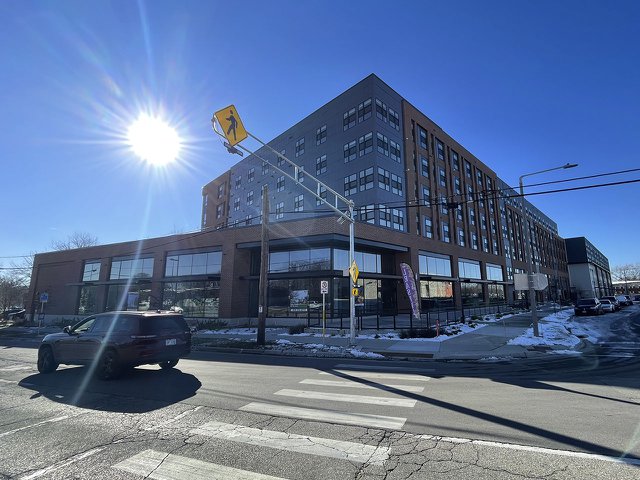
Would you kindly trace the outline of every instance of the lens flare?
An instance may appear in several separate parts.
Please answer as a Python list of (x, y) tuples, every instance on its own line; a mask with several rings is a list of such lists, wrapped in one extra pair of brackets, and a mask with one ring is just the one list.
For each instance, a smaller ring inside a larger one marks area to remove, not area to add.
[(141, 114), (135, 122), (128, 129), (127, 137), (129, 145), (137, 156), (155, 166), (162, 166), (171, 163), (179, 156), (181, 148), (181, 140), (176, 130), (160, 119), (152, 117), (146, 114)]

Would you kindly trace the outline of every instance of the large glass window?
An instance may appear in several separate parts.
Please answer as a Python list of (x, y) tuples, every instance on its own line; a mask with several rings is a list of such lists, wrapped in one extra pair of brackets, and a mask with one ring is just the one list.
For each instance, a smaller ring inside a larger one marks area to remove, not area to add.
[(453, 308), (453, 284), (449, 281), (429, 281), (421, 280), (420, 285), (421, 307), (423, 311), (427, 311), (437, 309)]
[(180, 307), (183, 311), (183, 315), (187, 317), (199, 317), (218, 318), (219, 314), (219, 281), (206, 281), (172, 282), (164, 283), (162, 309), (169, 309), (172, 307)]
[(505, 299), (505, 292), (504, 285), (490, 284), (489, 283), (488, 288), (489, 298), (490, 302), (503, 302)]
[[(360, 272), (381, 273), (381, 255), (377, 254), (354, 251), (354, 258)], [(335, 249), (333, 251), (333, 259), (334, 261), (333, 270), (343, 270), (348, 269), (350, 265), (349, 260), (349, 250)]]
[(503, 281), (503, 271), (501, 266), (497, 265), (490, 264), (486, 264), (487, 276), (487, 280)]
[(482, 284), (478, 283), (468, 282), (461, 282), (461, 297), (463, 306), (476, 306), (480, 305), (483, 301)]
[(139, 285), (109, 285), (108, 290), (106, 309), (107, 311), (124, 310), (134, 310), (145, 311), (150, 309), (151, 291), (147, 284), (143, 286)]
[(83, 286), (80, 290), (80, 294), (78, 308), (77, 314), (81, 315), (87, 315), (97, 313), (97, 286)]
[(443, 255), (429, 252), (419, 254), (419, 268), (420, 274), (427, 275), (434, 275), (451, 277), (451, 256)]
[(214, 274), (220, 274), (221, 270), (222, 252), (218, 251), (215, 252), (206, 252), (191, 254), (169, 254), (166, 261), (165, 276), (167, 277), (195, 275)]
[(128, 259), (120, 258), (114, 258), (111, 268), (110, 276), (110, 280), (136, 278), (150, 278), (153, 274), (153, 269), (154, 259), (151, 257), (147, 258)]
[(101, 263), (99, 260), (95, 262), (85, 262), (83, 273), (82, 281), (96, 281), (99, 279)]
[(330, 263), (331, 261), (330, 248), (314, 248), (310, 249), (289, 251), (277, 252), (271, 252), (269, 256), (270, 257), (269, 270), (272, 273), (292, 272), (301, 271), (328, 270), (331, 268)]
[(464, 278), (477, 279), (481, 279), (481, 275), (480, 264), (476, 261), (463, 259), (459, 259), (458, 262), (459, 273), (459, 277)]

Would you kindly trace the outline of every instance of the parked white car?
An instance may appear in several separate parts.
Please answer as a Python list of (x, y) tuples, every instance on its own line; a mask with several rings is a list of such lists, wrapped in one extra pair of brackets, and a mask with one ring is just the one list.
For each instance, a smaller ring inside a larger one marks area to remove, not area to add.
[(602, 308), (603, 312), (609, 313), (610, 312), (615, 312), (616, 309), (614, 303), (609, 300), (603, 299), (601, 300)]

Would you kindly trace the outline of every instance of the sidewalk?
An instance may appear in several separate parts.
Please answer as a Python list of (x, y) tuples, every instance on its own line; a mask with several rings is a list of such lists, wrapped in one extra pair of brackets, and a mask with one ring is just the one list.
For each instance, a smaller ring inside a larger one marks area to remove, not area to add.
[[(441, 360), (471, 360), (505, 358), (525, 358), (542, 354), (554, 350), (567, 350), (564, 345), (540, 347), (521, 345), (508, 345), (509, 341), (522, 335), (532, 326), (531, 314), (528, 312), (489, 322), (477, 321), (480, 325), (474, 330), (448, 338), (442, 336), (436, 339), (410, 339), (384, 338), (386, 332), (371, 330), (358, 332), (354, 346), (350, 346), (348, 332), (346, 336), (327, 335), (323, 338), (320, 334), (312, 335), (308, 334), (292, 335), (287, 334), (285, 329), (267, 329), (266, 340), (286, 345), (299, 346), (308, 350), (313, 349), (320, 351), (334, 347), (349, 351), (358, 350), (364, 353), (376, 354), (390, 358), (419, 358)], [(240, 337), (247, 341), (255, 340), (255, 334), (247, 335), (232, 332), (227, 334), (210, 334), (202, 332), (197, 334), (198, 338), (210, 338), (215, 339)], [(553, 308), (538, 311), (538, 318), (554, 313)], [(381, 338), (373, 338), (377, 334)]]
[[(490, 322), (476, 321), (479, 325), (474, 330), (451, 337), (442, 336), (435, 339), (410, 339), (384, 338), (385, 331), (359, 331), (354, 345), (349, 345), (349, 336), (328, 335), (323, 338), (320, 334), (289, 335), (286, 329), (267, 329), (266, 340), (276, 344), (268, 350), (256, 350), (207, 346), (206, 340), (225, 340), (240, 339), (246, 342), (254, 342), (256, 338), (255, 329), (248, 330), (244, 333), (235, 332), (221, 333), (195, 332), (193, 337), (200, 340), (201, 345), (198, 349), (222, 351), (250, 351), (254, 353), (264, 353), (290, 355), (316, 355), (320, 352), (326, 352), (328, 356), (350, 356), (372, 358), (418, 358), (440, 360), (472, 360), (506, 358), (525, 358), (542, 354), (555, 349), (566, 349), (566, 346), (551, 346), (543, 348), (520, 345), (508, 345), (509, 341), (524, 334), (531, 325), (531, 314), (527, 313), (506, 317)], [(9, 338), (31, 346), (36, 346), (46, 334), (62, 331), (57, 327), (41, 327), (39, 334), (37, 327), (0, 326), (0, 338)], [(553, 308), (538, 311), (539, 319), (554, 312)]]

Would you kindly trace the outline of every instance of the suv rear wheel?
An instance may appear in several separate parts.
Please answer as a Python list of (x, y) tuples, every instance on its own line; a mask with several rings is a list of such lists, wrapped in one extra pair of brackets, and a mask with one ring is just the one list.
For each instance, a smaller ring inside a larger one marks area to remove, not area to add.
[(165, 362), (160, 362), (159, 365), (163, 370), (166, 370), (172, 368), (176, 366), (178, 362), (178, 359), (172, 359), (174, 360), (163, 361)]
[(55, 360), (51, 346), (46, 345), (41, 347), (38, 353), (37, 368), (40, 373), (51, 373), (57, 369), (59, 365)]
[(102, 355), (97, 366), (96, 373), (99, 378), (103, 380), (109, 380), (117, 377), (120, 372), (119, 360), (116, 352), (110, 349), (105, 351)]

